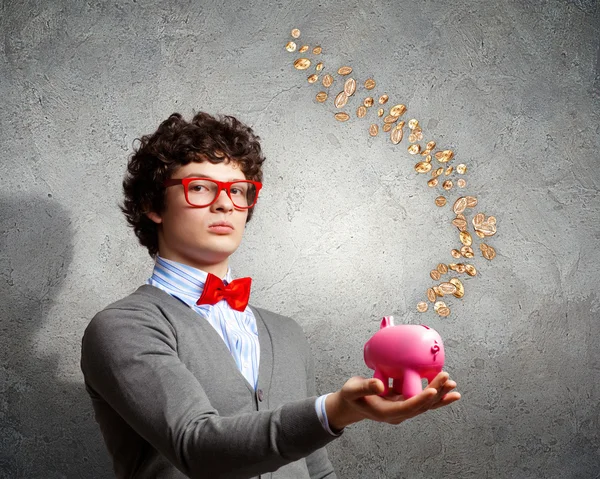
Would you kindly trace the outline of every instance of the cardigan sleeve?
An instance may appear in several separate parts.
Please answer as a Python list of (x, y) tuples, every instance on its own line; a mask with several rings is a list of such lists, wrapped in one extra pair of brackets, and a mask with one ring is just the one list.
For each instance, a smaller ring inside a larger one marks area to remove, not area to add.
[[(201, 384), (178, 358), (175, 330), (159, 313), (146, 310), (108, 308), (97, 314), (89, 324), (83, 336), (81, 365), (86, 385), (98, 395), (135, 431), (186, 475), (192, 477), (246, 478), (273, 471), (286, 464), (311, 455), (333, 439), (321, 426), (315, 410), (315, 396), (286, 404), (274, 410), (253, 412), (230, 417), (221, 417), (211, 404)], [(314, 462), (316, 467), (323, 468), (323, 453), (318, 453)]]
[[(305, 459), (311, 479), (336, 479), (337, 477), (328, 456), (327, 451), (324, 446), (311, 454)], [(306, 366), (307, 370), (307, 391), (309, 395), (316, 395), (315, 372), (313, 354), (311, 354), (309, 349)], [(332, 436), (328, 431), (327, 434), (334, 439), (340, 436)], [(307, 347), (309, 347), (307, 342)]]

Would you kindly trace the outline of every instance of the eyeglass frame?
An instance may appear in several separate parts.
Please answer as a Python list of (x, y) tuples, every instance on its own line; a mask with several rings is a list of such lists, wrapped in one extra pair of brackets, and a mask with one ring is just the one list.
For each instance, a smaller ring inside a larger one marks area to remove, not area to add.
[[(238, 180), (226, 182), (219, 181), (211, 178), (199, 177), (187, 177), (189, 178), (173, 179), (173, 178), (165, 180), (163, 187), (168, 187), (178, 185), (183, 185), (186, 202), (191, 206), (195, 208), (204, 208), (213, 205), (219, 198), (221, 191), (225, 190), (228, 197), (236, 209), (245, 210), (254, 207), (258, 199), (259, 193), (262, 187), (262, 183), (251, 180)], [(216, 184), (218, 189), (214, 199), (211, 203), (201, 206), (195, 205), (190, 202), (188, 196), (188, 186), (190, 182), (196, 180), (207, 180)], [(241, 182), (250, 183), (255, 186), (256, 190), (254, 201), (252, 204), (246, 207), (240, 207), (236, 205), (231, 197), (230, 189), (233, 184)]]

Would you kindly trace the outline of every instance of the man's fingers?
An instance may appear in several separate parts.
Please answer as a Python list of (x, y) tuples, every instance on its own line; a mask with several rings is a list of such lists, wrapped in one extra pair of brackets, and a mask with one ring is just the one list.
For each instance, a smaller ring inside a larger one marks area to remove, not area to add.
[(350, 400), (355, 400), (365, 396), (376, 395), (382, 393), (384, 389), (384, 385), (380, 380), (373, 378), (368, 379), (360, 377), (354, 377), (347, 381), (342, 390), (345, 399)]

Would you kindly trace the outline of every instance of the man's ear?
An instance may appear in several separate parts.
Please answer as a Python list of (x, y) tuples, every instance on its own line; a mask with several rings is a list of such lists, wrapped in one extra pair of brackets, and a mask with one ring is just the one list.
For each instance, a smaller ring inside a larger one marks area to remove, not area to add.
[(149, 212), (145, 214), (150, 220), (157, 224), (161, 224), (162, 223), (162, 219), (160, 215), (158, 213), (154, 212)]

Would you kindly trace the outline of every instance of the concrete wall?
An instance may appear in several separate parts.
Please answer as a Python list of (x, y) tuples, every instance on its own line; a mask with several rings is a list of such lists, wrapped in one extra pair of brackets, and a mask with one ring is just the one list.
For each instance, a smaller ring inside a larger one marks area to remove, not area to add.
[[(362, 360), (362, 345), (376, 330), (381, 316), (394, 313), (398, 322), (425, 323), (440, 331), (446, 343), (447, 367), (464, 397), (458, 404), (394, 427), (372, 423), (353, 426), (328, 449), (341, 478), (597, 478), (600, 460), (599, 407), (599, 203), (600, 9), (594, 1), (401, 2), (392, 0), (335, 2), (215, 2), (138, 0), (105, 2), (4, 0), (0, 8), (0, 137), (1, 141), (0, 250), (0, 474), (1, 478), (111, 478), (110, 466), (82, 384), (78, 361), (81, 335), (92, 314), (144, 282), (153, 263), (129, 231), (118, 209), (122, 175), (134, 138), (151, 131), (174, 110), (190, 116), (194, 110), (233, 114), (252, 125), (263, 140), (266, 155), (264, 192), (243, 244), (232, 260), (234, 274), (254, 276), (253, 303), (293, 317), (303, 325), (314, 349), (320, 392), (333, 391), (354, 374), (370, 374)], [(334, 121), (332, 105), (313, 101), (318, 88), (290, 66), (297, 55), (283, 50), (293, 26), (302, 29), (300, 44), (323, 45), (326, 69), (349, 64), (360, 81), (372, 75), (380, 85), (374, 90), (410, 107), (406, 117), (419, 119), (427, 136), (469, 165), (467, 193), (478, 196), (480, 210), (498, 217), (498, 234), (489, 242), (499, 251), (496, 260), (473, 259), (480, 275), (465, 280), (466, 297), (449, 302), (453, 313), (444, 320), (431, 311), (420, 316), (414, 308), (432, 282), (427, 273), (440, 261), (451, 262), (450, 250), (458, 243), (449, 207), (437, 208), (432, 202), (436, 195), (413, 170), (415, 159), (406, 152), (406, 141), (396, 147), (382, 137), (370, 138), (366, 131), (370, 120)]]

